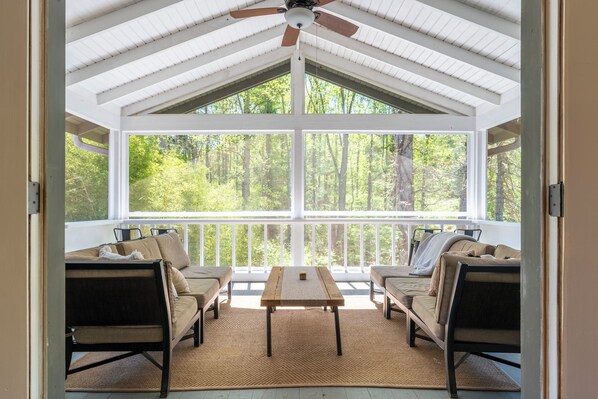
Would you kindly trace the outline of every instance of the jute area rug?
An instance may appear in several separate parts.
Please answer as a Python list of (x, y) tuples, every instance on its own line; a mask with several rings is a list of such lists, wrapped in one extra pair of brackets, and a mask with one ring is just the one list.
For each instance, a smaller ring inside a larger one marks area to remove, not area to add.
[[(222, 304), (219, 320), (213, 320), (210, 313), (207, 320), (205, 344), (195, 349), (191, 340), (180, 342), (174, 350), (171, 372), (171, 391), (187, 390), (327, 386), (395, 387), (400, 388), (445, 388), (444, 353), (434, 344), (418, 339), (416, 348), (409, 348), (405, 341), (405, 315), (393, 313), (393, 319), (386, 321), (378, 307), (371, 303), (367, 297), (346, 296), (346, 306), (339, 311), (344, 354), (337, 357), (333, 314), (320, 308), (295, 309), (279, 308), (272, 316), (273, 357), (266, 357), (266, 323), (265, 310), (259, 307), (259, 297), (247, 297), (237, 296), (229, 303)], [(69, 376), (66, 382), (67, 391), (159, 391), (161, 372), (147, 360), (140, 355)], [(457, 382), (459, 389), (517, 391), (520, 387), (490, 361), (472, 355), (457, 369)], [(113, 355), (101, 353), (88, 353), (71, 366), (76, 367)], [(160, 354), (153, 354), (160, 360)]]

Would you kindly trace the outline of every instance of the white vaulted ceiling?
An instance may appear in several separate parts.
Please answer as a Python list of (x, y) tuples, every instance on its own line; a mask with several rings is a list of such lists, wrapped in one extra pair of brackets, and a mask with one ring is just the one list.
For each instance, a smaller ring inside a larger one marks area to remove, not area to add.
[[(237, 20), (228, 17), (229, 11), (251, 7), (274, 7), (283, 5), (283, 0), (142, 0), (67, 0), (67, 102), (69, 94), (107, 111), (124, 115), (142, 114), (207, 91), (290, 58), (294, 49), (280, 46), (285, 25), (284, 16), (276, 15)], [(520, 0), (338, 0), (325, 6), (326, 11), (351, 21), (361, 27), (353, 37), (349, 38), (315, 25), (300, 34), (299, 48), (305, 56), (339, 71), (381, 86), (456, 114), (479, 115), (518, 97), (520, 78)]]

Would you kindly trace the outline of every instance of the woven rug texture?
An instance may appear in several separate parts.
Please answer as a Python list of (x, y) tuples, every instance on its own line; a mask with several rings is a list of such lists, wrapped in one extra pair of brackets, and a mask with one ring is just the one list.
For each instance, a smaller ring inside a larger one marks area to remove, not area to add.
[[(391, 320), (384, 319), (380, 309), (364, 297), (346, 297), (347, 306), (340, 309), (343, 355), (337, 357), (333, 314), (320, 308), (279, 308), (272, 316), (273, 357), (266, 357), (266, 311), (259, 307), (259, 297), (233, 297), (232, 303), (222, 302), (219, 320), (212, 320), (212, 314), (208, 312), (204, 345), (194, 348), (191, 340), (180, 342), (174, 350), (171, 371), (171, 391), (186, 390), (325, 386), (344, 386), (412, 388), (445, 388), (445, 374), (443, 353), (437, 345), (418, 339), (414, 348), (408, 347), (405, 338), (405, 315), (394, 313)], [(124, 391), (159, 391), (161, 372), (146, 359), (139, 355), (72, 375), (66, 381), (67, 391)], [(458, 389), (510, 391), (518, 391), (520, 387), (491, 361), (471, 355), (457, 370)], [(114, 355), (103, 353), (89, 353), (72, 364), (71, 369)], [(151, 353), (160, 361), (161, 353)]]

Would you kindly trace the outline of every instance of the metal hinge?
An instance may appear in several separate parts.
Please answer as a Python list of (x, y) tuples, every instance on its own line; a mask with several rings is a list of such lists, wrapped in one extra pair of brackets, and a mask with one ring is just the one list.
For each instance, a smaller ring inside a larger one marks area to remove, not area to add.
[(40, 184), (37, 182), (28, 182), (28, 215), (38, 214), (40, 210)]
[(562, 181), (558, 183), (549, 186), (549, 215), (555, 217), (563, 217), (564, 210), (563, 206), (564, 202), (564, 185)]

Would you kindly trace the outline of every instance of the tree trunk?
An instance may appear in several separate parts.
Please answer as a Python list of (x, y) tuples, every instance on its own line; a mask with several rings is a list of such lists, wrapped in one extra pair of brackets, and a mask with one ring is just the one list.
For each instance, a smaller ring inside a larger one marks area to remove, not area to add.
[(249, 199), (250, 193), (250, 173), (251, 139), (251, 135), (244, 135), (243, 166), (244, 174), (243, 176), (242, 191), (243, 203), (245, 207)]
[(368, 156), (368, 177), (367, 188), (368, 192), (367, 197), (367, 209), (368, 211), (372, 210), (373, 180), (372, 172), (373, 162), (374, 135), (372, 134), (370, 137), (370, 144)]
[(501, 153), (496, 155), (497, 159), (496, 188), (495, 211), (495, 221), (504, 221), (504, 208), (505, 204), (504, 189), (504, 184), (506, 171), (505, 158), (505, 154)]
[(393, 190), (394, 209), (398, 211), (414, 211), (413, 172), (413, 135), (395, 135), (395, 154), (394, 171), (395, 178)]

